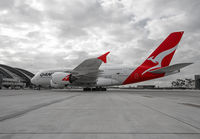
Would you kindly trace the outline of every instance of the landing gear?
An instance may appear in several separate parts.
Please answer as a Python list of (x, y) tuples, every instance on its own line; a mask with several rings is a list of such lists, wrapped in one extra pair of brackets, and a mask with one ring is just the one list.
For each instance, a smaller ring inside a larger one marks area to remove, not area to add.
[(40, 90), (41, 88), (40, 84), (39, 86), (35, 86), (34, 84), (33, 89), (36, 90)]
[(91, 91), (93, 89), (91, 88), (83, 88), (83, 91)]
[(107, 88), (99, 87), (92, 88), (86, 87), (88, 88), (83, 88), (83, 91), (107, 91)]

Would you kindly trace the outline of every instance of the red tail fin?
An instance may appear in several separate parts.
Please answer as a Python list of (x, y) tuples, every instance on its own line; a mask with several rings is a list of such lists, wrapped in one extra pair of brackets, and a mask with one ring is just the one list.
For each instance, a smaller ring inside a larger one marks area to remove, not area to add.
[(155, 75), (147, 71), (149, 71), (154, 70), (160, 68), (165, 67), (169, 65), (174, 54), (178, 44), (184, 32), (173, 32), (175, 33), (171, 33), (159, 46), (137, 69), (125, 80), (123, 84), (127, 84), (152, 79), (164, 76), (163, 74)]

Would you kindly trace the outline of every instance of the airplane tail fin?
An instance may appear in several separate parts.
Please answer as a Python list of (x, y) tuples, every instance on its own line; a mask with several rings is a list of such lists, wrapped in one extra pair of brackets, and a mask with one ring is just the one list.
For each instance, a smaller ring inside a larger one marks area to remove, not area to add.
[(158, 47), (136, 70), (134, 70), (131, 74), (123, 83), (123, 84), (127, 84), (131, 83), (138, 82), (151, 79), (158, 78), (164, 76), (164, 72), (163, 74), (154, 74), (148, 71), (150, 71), (158, 69), (165, 67), (169, 65), (174, 54), (181, 39), (184, 32), (182, 31), (180, 32), (174, 32), (169, 35)]
[(149, 68), (153, 67), (152, 68), (156, 65), (158, 65), (154, 68), (159, 67), (157, 68), (161, 67), (165, 67), (169, 65), (176, 50), (179, 42), (180, 42), (182, 36), (184, 32), (183, 31), (179, 32), (174, 32), (169, 35), (158, 47), (144, 62), (141, 66)]
[(182, 31), (180, 32), (174, 32), (169, 35), (157, 48), (143, 63), (141, 66), (143, 67), (144, 71), (142, 74), (144, 74), (149, 71), (154, 69), (159, 68), (165, 67), (169, 65), (175, 52), (184, 32)]

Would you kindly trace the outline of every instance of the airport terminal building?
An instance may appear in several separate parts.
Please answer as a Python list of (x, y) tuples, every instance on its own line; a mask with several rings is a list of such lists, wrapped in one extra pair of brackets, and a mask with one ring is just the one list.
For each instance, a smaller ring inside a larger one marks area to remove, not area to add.
[(34, 74), (24, 69), (12, 67), (6, 65), (0, 64), (0, 88), (3, 87), (9, 88), (9, 87), (13, 88), (20, 87), (20, 88), (29, 87), (31, 86), (31, 79), (34, 75)]

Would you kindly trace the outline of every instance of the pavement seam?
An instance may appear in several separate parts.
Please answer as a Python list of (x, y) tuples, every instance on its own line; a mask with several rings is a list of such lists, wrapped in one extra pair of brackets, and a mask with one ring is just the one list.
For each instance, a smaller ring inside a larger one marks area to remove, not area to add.
[(13, 132), (15, 133), (11, 132), (12, 133), (8, 132), (4, 132), (6, 133), (0, 133), (0, 135), (9, 134), (147, 134), (152, 135), (150, 134), (155, 135), (153, 134), (157, 135), (158, 134), (163, 135), (167, 134), (165, 135), (174, 134), (180, 134), (185, 135), (183, 134), (194, 135), (200, 135), (200, 133), (188, 133), (172, 132), (160, 133), (154, 132), (150, 133), (152, 132)]
[(200, 128), (189, 123), (184, 121), (179, 118), (173, 116), (163, 112), (153, 108), (144, 104), (137, 102), (138, 103), (150, 109), (160, 113), (166, 116), (176, 120), (190, 126), (194, 128), (199, 130)]
[(136, 101), (136, 103), (137, 103), (144, 106), (145, 107), (157, 112), (158, 112), (168, 117), (176, 120), (190, 126), (194, 128), (199, 130), (200, 128), (191, 124), (184, 121), (179, 118), (173, 116), (158, 110), (146, 105)]
[(49, 102), (36, 105), (32, 106), (29, 108), (15, 113), (3, 116), (0, 117), (0, 122), (2, 122), (9, 119), (13, 119), (14, 118), (19, 117), (27, 113), (32, 111), (37, 110), (46, 106), (47, 106), (57, 103), (70, 99), (77, 96), (79, 96), (82, 94), (78, 94), (76, 95), (71, 96), (64, 98), (60, 99)]
[(158, 110), (144, 104), (137, 101), (134, 101), (137, 103), (143, 106), (152, 110), (160, 113), (168, 117), (176, 120), (187, 125), (192, 127), (198, 130), (200, 130), (200, 128), (191, 124), (184, 121), (179, 118), (173, 116)]

